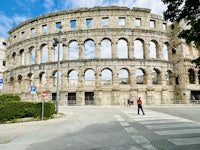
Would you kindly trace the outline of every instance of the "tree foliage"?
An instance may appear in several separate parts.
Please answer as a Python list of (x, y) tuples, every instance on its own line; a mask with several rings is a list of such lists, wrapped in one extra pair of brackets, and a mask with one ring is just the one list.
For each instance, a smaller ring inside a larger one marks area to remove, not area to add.
[[(185, 39), (187, 43), (195, 42), (194, 43), (198, 49), (199, 47), (200, 49), (200, 0), (162, 0), (164, 4), (168, 5), (167, 6), (167, 10), (164, 13), (164, 18), (173, 22), (175, 21), (179, 22), (182, 20), (184, 20), (187, 24), (189, 28), (182, 30), (177, 37)], [(200, 68), (200, 58), (197, 58), (197, 59), (192, 62), (196, 63)]]

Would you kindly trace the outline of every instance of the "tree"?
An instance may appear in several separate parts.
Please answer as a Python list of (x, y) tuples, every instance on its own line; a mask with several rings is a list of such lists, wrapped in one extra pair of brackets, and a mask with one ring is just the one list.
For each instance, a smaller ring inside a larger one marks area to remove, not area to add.
[[(199, 47), (200, 49), (200, 0), (162, 0), (164, 4), (168, 5), (167, 6), (167, 10), (164, 13), (164, 17), (165, 19), (173, 22), (175, 21), (179, 22), (182, 20), (184, 20), (190, 28), (184, 29), (179, 33), (178, 37), (181, 38), (185, 39), (187, 43), (195, 42), (194, 43), (198, 49)], [(196, 59), (191, 62), (196, 63), (197, 66), (200, 67), (200, 57)]]

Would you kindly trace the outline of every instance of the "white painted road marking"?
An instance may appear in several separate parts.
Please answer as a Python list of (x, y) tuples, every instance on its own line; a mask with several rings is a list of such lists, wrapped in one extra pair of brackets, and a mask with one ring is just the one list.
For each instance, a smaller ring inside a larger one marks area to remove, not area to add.
[(182, 138), (168, 139), (168, 140), (176, 145), (187, 145), (196, 144), (200, 144), (200, 137), (194, 137), (192, 138)]
[(180, 130), (173, 130), (159, 131), (155, 131), (155, 133), (157, 133), (159, 135), (172, 135), (185, 134), (189, 134), (200, 133), (200, 129), (184, 129)]

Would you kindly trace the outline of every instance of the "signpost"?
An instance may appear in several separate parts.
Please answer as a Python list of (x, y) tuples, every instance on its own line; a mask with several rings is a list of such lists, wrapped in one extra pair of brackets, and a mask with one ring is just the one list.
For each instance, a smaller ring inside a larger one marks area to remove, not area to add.
[(44, 91), (41, 92), (42, 100), (42, 121), (44, 117), (44, 101), (46, 96), (46, 92)]

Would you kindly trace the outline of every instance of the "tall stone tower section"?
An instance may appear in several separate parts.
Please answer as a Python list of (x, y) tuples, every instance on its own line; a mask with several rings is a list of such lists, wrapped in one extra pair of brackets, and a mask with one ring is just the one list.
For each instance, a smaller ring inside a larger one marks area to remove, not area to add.
[(193, 60), (199, 57), (200, 57), (200, 50), (196, 48), (196, 47), (193, 43), (187, 44), (186, 43), (184, 39), (182, 39), (178, 38), (178, 34), (184, 29), (188, 28), (184, 22), (180, 22), (180, 23), (175, 22), (170, 26), (171, 30), (171, 44), (172, 58), (174, 65), (175, 86), (175, 89), (174, 94), (176, 100), (187, 100), (185, 101), (194, 100), (199, 100), (200, 98), (200, 90), (199, 86), (200, 82), (200, 73), (199, 69), (196, 65), (192, 63), (192, 59)]

